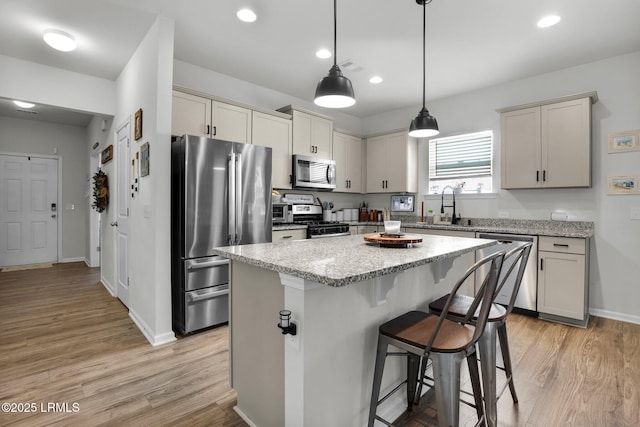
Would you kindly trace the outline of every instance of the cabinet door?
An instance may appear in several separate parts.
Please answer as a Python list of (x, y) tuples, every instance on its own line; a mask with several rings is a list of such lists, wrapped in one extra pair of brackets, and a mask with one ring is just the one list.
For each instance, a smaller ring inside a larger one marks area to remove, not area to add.
[(538, 312), (545, 313), (584, 321), (585, 313), (585, 255), (539, 251), (538, 280)]
[(211, 126), (211, 101), (212, 100), (176, 91), (173, 91), (172, 104), (172, 127), (171, 134), (178, 136), (185, 135), (183, 134), (202, 136), (210, 136)]
[(253, 144), (272, 148), (272, 186), (275, 188), (291, 188), (291, 183), (290, 179), (292, 164), (291, 154), (292, 146), (292, 124), (290, 120), (254, 111), (252, 119), (252, 138)]
[[(386, 136), (385, 145), (385, 162), (386, 176), (385, 191), (390, 192), (415, 192), (417, 189), (407, 189), (409, 169), (410, 169), (408, 153), (408, 138), (407, 134), (403, 132)], [(417, 162), (417, 159), (412, 160)]]
[(542, 178), (541, 163), (541, 152), (540, 137), (541, 131), (540, 106), (526, 109), (508, 112), (501, 114), (501, 188), (535, 188), (540, 187)]
[(336, 187), (335, 191), (344, 192), (349, 192), (347, 175), (348, 163), (347, 157), (348, 141), (348, 135), (336, 132), (334, 132), (333, 141), (333, 159), (336, 163)]
[(251, 143), (251, 119), (252, 111), (248, 109), (216, 101), (212, 101), (212, 124), (213, 128), (211, 134), (213, 138), (220, 139), (228, 141), (244, 143)]
[(293, 154), (307, 155), (310, 156), (315, 154), (312, 145), (312, 116), (298, 111), (292, 111), (293, 131)]
[(591, 146), (591, 117), (590, 98), (585, 98), (548, 105), (541, 106), (542, 133), (541, 137), (542, 145), (542, 168), (544, 176), (543, 187), (591, 187)]
[(312, 117), (312, 143), (314, 146), (315, 156), (324, 159), (332, 159), (333, 125), (331, 121), (320, 117)]
[(369, 193), (377, 193), (384, 192), (384, 182), (386, 178), (386, 161), (385, 157), (386, 149), (386, 142), (385, 138), (381, 136), (367, 139), (366, 145), (367, 155), (367, 167), (366, 190)]
[(346, 178), (349, 184), (347, 191), (353, 193), (362, 193), (363, 190), (362, 185), (362, 149), (363, 143), (361, 138), (352, 136), (348, 136), (346, 154), (347, 159)]

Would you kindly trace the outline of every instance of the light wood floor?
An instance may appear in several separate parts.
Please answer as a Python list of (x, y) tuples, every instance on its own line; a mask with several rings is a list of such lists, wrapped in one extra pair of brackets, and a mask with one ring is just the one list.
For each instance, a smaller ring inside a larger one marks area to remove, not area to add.
[[(47, 426), (51, 425), (178, 426), (246, 426), (232, 409), (237, 397), (228, 384), (228, 327), (215, 328), (156, 348), (151, 347), (135, 326), (118, 300), (110, 296), (99, 282), (99, 270), (87, 268), (83, 263), (55, 264), (47, 269), (0, 273), (0, 402), (37, 403), (37, 413), (0, 413), (0, 425)], [(593, 317), (587, 330), (555, 324), (513, 314), (508, 322), (519, 404), (514, 406), (507, 391), (498, 404), (500, 426), (546, 427), (551, 426), (640, 426), (640, 326)], [(437, 426), (433, 397), (430, 392), (417, 409), (400, 417), (398, 426)], [(78, 413), (42, 412), (40, 404), (68, 402), (71, 412), (75, 401), (79, 406)], [(474, 418), (473, 409), (462, 407), (462, 425), (471, 425)]]

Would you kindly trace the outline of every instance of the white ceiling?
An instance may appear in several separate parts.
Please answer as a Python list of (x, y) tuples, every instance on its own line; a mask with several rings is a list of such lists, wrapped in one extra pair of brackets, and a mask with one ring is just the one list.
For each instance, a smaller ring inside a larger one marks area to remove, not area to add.
[[(175, 20), (175, 58), (312, 102), (317, 81), (328, 72), (333, 59), (320, 60), (314, 56), (319, 47), (333, 48), (333, 2), (329, 0), (51, 0), (0, 0), (0, 54), (110, 79), (116, 78), (159, 13)], [(431, 100), (640, 50), (640, 0), (597, 1), (593, 0), (434, 0), (427, 8), (427, 106)], [(365, 117), (394, 109), (421, 105), (422, 91), (422, 8), (413, 0), (339, 0), (338, 5), (338, 64), (350, 60), (363, 68), (358, 71), (343, 71), (353, 82), (357, 103), (343, 112), (358, 117)], [(41, 36), (43, 30), (52, 26), (76, 35), (79, 47), (72, 53), (55, 52), (44, 45)], [(253, 7), (259, 18), (253, 25), (236, 20), (235, 13), (241, 6)], [(557, 26), (541, 30), (534, 25), (539, 18), (552, 13), (563, 17)], [(374, 73), (385, 78), (382, 84), (372, 85), (367, 81)]]

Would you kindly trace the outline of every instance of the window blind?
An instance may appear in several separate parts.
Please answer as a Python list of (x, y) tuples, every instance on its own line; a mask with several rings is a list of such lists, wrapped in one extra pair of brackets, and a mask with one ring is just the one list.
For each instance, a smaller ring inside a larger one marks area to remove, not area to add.
[(493, 135), (491, 131), (480, 132), (430, 140), (429, 147), (429, 180), (448, 179), (454, 179), (492, 175), (492, 140)]

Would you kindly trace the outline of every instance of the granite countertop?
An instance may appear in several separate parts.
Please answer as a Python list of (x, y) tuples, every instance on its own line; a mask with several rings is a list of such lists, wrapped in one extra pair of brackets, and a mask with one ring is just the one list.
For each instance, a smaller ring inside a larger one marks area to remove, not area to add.
[[(594, 233), (594, 223), (585, 221), (563, 221), (541, 220), (504, 219), (480, 218), (462, 219), (462, 224), (450, 225), (439, 225), (437, 224), (416, 222), (414, 217), (401, 217), (392, 219), (402, 221), (401, 227), (408, 227), (439, 230), (450, 230), (476, 232), (484, 232), (513, 234), (534, 235), (556, 237), (563, 237), (586, 238), (592, 237)], [(383, 226), (382, 222), (349, 222), (350, 225), (372, 225)], [(466, 225), (468, 221), (472, 221), (470, 225)]]
[(302, 224), (284, 223), (282, 224), (274, 224), (272, 227), (272, 231), (294, 230), (302, 229), (306, 229), (307, 225)]
[(214, 248), (213, 253), (237, 261), (331, 286), (337, 287), (401, 271), (453, 257), (496, 244), (495, 240), (428, 235), (421, 236), (424, 241), (409, 248), (385, 248), (366, 243), (361, 235), (301, 240), (288, 242), (268, 243)]

